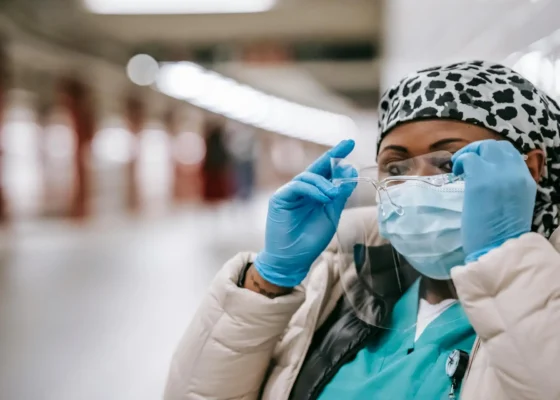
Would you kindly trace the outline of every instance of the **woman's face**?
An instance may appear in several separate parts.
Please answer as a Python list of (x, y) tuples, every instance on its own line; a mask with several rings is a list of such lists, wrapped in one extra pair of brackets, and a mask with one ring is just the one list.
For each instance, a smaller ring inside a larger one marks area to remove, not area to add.
[[(430, 158), (430, 164), (421, 157), (428, 154), (440, 155), (449, 153), (453, 154), (463, 147), (472, 142), (489, 139), (503, 140), (503, 138), (489, 129), (465, 123), (445, 120), (426, 120), (402, 124), (394, 128), (381, 142), (378, 156), (379, 174), (380, 179), (395, 175), (431, 175), (439, 173), (451, 172), (451, 163), (444, 157), (438, 157)], [(544, 162), (543, 151), (535, 150), (528, 154), (529, 158), (527, 163), (531, 173), (537, 182), (540, 178)], [(415, 162), (415, 171), (405, 172), (401, 167), (405, 161), (416, 157), (423, 162)]]

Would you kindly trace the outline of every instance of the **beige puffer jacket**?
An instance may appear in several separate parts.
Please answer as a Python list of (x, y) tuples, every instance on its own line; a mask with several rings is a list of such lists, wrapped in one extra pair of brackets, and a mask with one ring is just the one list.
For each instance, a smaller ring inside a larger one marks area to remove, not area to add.
[[(237, 287), (236, 283), (243, 267), (255, 257), (252, 253), (239, 254), (228, 262), (214, 280), (207, 295), (180, 344), (173, 360), (165, 393), (165, 400), (225, 399), (246, 400), (258, 399), (262, 389), (262, 400), (284, 400), (288, 398), (315, 331), (325, 320), (342, 294), (333, 258), (337, 246), (331, 245), (314, 266), (306, 281), (291, 294), (272, 300), (251, 291)], [(560, 400), (560, 231), (556, 231), (549, 242), (538, 234), (530, 233), (508, 242), (465, 267), (457, 267), (452, 270), (452, 277), (462, 304), (478, 336), (471, 354), (471, 363), (464, 382), (461, 395), (461, 400)], [(352, 231), (353, 223), (369, 218), (372, 229), (376, 229), (375, 212), (370, 209), (356, 209), (345, 213), (338, 229)], [(379, 236), (375, 235), (371, 244), (381, 243)]]

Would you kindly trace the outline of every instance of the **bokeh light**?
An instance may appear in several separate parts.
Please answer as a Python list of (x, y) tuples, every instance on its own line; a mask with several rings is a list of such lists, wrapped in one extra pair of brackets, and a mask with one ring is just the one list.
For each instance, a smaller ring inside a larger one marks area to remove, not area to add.
[(148, 86), (154, 83), (157, 79), (159, 68), (158, 62), (152, 57), (146, 54), (138, 54), (131, 58), (126, 67), (127, 75), (132, 82), (140, 86)]

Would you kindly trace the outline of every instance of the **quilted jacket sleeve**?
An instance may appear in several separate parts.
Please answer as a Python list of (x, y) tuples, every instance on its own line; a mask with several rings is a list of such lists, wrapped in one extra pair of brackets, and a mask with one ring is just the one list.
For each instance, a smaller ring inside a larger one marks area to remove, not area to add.
[(560, 380), (557, 375), (560, 355), (560, 255), (546, 239), (536, 233), (529, 233), (517, 239), (511, 240), (482, 257), (476, 262), (463, 267), (457, 267), (452, 270), (452, 277), (462, 304), (489, 357), (490, 365), (508, 398), (512, 400), (560, 400)]
[(296, 290), (291, 294), (273, 300), (237, 286), (237, 279), (245, 264), (251, 261), (253, 255), (246, 253), (237, 256), (227, 263), (214, 280), (203, 302), (183, 338), (173, 359), (164, 398), (168, 400), (221, 399), (237, 399), (242, 400), (257, 399), (264, 378), (275, 346), (293, 315), (305, 299), (302, 291)]

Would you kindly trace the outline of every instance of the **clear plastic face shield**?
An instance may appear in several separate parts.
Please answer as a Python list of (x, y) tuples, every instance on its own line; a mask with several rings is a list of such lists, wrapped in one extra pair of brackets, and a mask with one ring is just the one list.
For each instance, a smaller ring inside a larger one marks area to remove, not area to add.
[[(464, 190), (464, 180), (452, 174), (451, 152), (439, 151), (408, 159), (397, 160), (386, 165), (380, 170), (375, 166), (356, 166), (344, 159), (331, 159), (332, 180), (335, 185), (352, 185), (356, 187), (347, 203), (336, 232), (337, 260), (341, 282), (347, 301), (357, 316), (367, 324), (381, 328), (407, 331), (416, 327), (418, 310), (426, 321), (430, 321), (430, 328), (451, 323), (461, 317), (461, 313), (451, 310), (457, 303), (452, 301), (444, 301), (438, 306), (429, 303), (451, 296), (455, 293), (450, 277), (450, 268), (463, 264), (465, 256), (461, 246), (460, 227)], [(389, 312), (406, 291), (410, 291), (393, 312)], [(353, 178), (348, 172), (352, 167), (355, 171)], [(420, 276), (431, 278), (418, 280)]]

